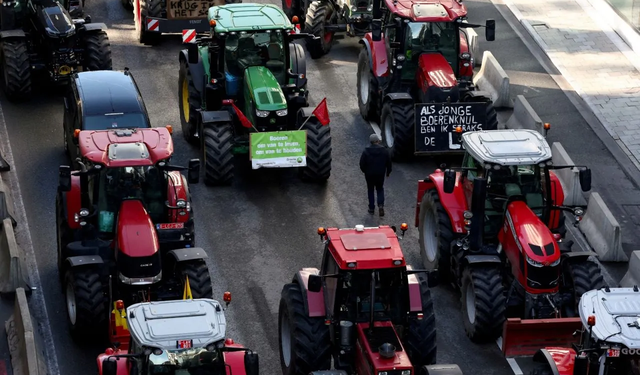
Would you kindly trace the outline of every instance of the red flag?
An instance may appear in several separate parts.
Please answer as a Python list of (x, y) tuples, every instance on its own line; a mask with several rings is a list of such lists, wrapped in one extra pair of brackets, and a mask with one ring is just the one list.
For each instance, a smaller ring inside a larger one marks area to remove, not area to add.
[(252, 128), (253, 126), (252, 124), (249, 120), (235, 104), (233, 101), (231, 103), (240, 121), (242, 126), (248, 128)]
[(329, 124), (330, 123), (330, 119), (326, 101), (326, 96), (314, 110), (313, 113), (322, 125), (325, 126)]

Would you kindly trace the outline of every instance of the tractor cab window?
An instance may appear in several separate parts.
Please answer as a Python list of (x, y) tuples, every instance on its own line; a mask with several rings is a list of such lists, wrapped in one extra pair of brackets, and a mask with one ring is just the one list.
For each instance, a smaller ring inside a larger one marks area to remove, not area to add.
[(449, 22), (409, 22), (406, 29), (405, 42), (406, 49), (405, 54), (406, 61), (403, 65), (402, 74), (402, 79), (407, 79), (411, 80), (415, 79), (415, 75), (418, 67), (418, 60), (421, 53), (441, 53), (451, 66), (455, 74), (457, 71), (457, 61), (459, 37), (455, 23)]
[(487, 190), (488, 196), (493, 196), (502, 198), (503, 205), (509, 197), (519, 195), (524, 197), (528, 206), (538, 215), (542, 215), (542, 211), (544, 203), (542, 186), (542, 173), (540, 167), (536, 165), (514, 165), (512, 166), (503, 166), (491, 169), (488, 177)]
[(270, 69), (279, 82), (284, 82), (285, 74), (285, 65), (284, 36), (282, 30), (270, 30), (252, 33), (248, 32), (232, 33), (227, 37), (225, 44), (225, 63), (228, 73), (237, 77), (241, 77), (245, 69), (252, 66), (265, 66)]
[(204, 348), (193, 348), (191, 349), (164, 350), (159, 355), (151, 354), (149, 357), (148, 375), (167, 374), (177, 375), (180, 374), (208, 374), (214, 372), (218, 354), (216, 351), (208, 351)]
[(469, 154), (465, 154), (463, 161), (463, 167), (467, 177), (472, 182), (475, 178), (484, 176), (484, 169), (482, 163), (472, 158)]
[(116, 128), (120, 129), (135, 128), (147, 128), (149, 127), (147, 119), (143, 113), (104, 113), (106, 114), (94, 115), (88, 115), (84, 117), (83, 130), (100, 130)]

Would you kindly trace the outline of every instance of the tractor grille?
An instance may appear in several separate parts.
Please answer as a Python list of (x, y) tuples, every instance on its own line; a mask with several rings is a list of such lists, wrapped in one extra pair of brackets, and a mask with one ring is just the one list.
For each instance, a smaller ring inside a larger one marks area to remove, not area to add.
[(394, 329), (391, 327), (376, 327), (372, 334), (370, 330), (367, 335), (368, 341), (371, 348), (372, 352), (377, 352), (380, 346), (385, 343), (389, 343), (395, 346), (397, 351), (401, 349), (400, 344)]
[(539, 289), (552, 289), (558, 287), (559, 275), (559, 266), (555, 266), (535, 267), (527, 264), (527, 284), (530, 288)]

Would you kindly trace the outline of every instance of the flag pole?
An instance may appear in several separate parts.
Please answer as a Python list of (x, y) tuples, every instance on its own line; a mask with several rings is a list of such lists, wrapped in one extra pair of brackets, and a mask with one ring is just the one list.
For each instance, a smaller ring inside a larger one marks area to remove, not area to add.
[(302, 124), (298, 130), (302, 130), (300, 129), (308, 122), (311, 117), (310, 115)]

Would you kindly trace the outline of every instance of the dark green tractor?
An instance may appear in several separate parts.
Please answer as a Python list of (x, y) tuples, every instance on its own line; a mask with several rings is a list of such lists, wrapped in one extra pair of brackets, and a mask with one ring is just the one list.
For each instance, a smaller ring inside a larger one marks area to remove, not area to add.
[(208, 35), (198, 38), (180, 53), (179, 100), (183, 136), (189, 143), (201, 145), (205, 172), (204, 180), (207, 185), (230, 185), (234, 175), (234, 156), (249, 155), (253, 169), (270, 168), (297, 167), (302, 179), (317, 182), (325, 181), (330, 177), (331, 163), (331, 143), (330, 126), (324, 126), (309, 107), (304, 48), (293, 41), (314, 36), (295, 32), (295, 28), (280, 8), (273, 5), (245, 3), (211, 7), (207, 13), (211, 29)]

